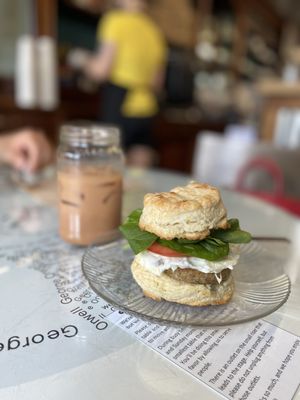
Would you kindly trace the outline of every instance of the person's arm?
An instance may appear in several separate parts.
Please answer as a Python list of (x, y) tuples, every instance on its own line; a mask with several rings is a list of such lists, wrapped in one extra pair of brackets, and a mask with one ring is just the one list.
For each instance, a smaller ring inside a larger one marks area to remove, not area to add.
[(29, 171), (33, 172), (49, 163), (53, 160), (54, 152), (44, 133), (39, 130), (27, 128), (13, 132), (0, 135), (0, 161), (9, 164), (17, 169)]
[(0, 162), (2, 163), (6, 163), (7, 161), (7, 148), (9, 147), (10, 141), (10, 135), (9, 135), (5, 133), (0, 136)]
[(152, 85), (153, 89), (158, 96), (162, 91), (164, 86), (166, 72), (164, 66), (162, 66), (156, 73), (152, 82)]
[(153, 89), (156, 93), (158, 95), (162, 94), (166, 77), (167, 60), (168, 54), (167, 46), (165, 42), (165, 40), (161, 34), (160, 33), (158, 37), (159, 49), (159, 54), (160, 52), (159, 60), (155, 74), (152, 80), (152, 85)]
[(103, 43), (100, 47), (98, 52), (93, 56), (87, 60), (84, 69), (85, 73), (92, 79), (99, 81), (104, 81), (108, 79), (110, 75), (113, 65), (116, 53), (116, 45), (113, 43)]

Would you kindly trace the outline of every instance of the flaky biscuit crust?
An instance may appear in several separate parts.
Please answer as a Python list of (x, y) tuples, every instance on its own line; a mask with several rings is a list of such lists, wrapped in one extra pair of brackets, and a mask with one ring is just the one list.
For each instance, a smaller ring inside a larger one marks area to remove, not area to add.
[(218, 189), (209, 185), (193, 182), (183, 187), (177, 187), (168, 192), (146, 194), (144, 198), (144, 208), (139, 223), (140, 228), (147, 231), (155, 234), (161, 238), (169, 240), (176, 238), (195, 240), (200, 240), (209, 235), (211, 228), (227, 228), (227, 213), (223, 203)]
[(219, 305), (228, 303), (233, 295), (234, 289), (234, 283), (231, 275), (226, 281), (219, 284), (208, 285), (187, 283), (175, 280), (163, 272), (159, 277), (153, 274), (144, 268), (135, 260), (134, 260), (131, 266), (132, 275), (137, 283), (142, 289), (145, 295), (157, 301), (164, 300), (192, 306), (196, 306)]

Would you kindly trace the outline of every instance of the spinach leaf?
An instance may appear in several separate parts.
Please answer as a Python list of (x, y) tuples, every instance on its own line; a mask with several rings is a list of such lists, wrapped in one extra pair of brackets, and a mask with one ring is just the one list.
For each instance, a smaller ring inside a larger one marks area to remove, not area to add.
[(228, 219), (229, 229), (223, 230), (225, 229), (216, 229), (211, 231), (210, 236), (211, 237), (219, 239), (227, 243), (246, 243), (250, 242), (252, 238), (250, 233), (247, 232), (240, 229), (239, 223), (238, 219), (230, 219), (229, 221)]
[(195, 244), (199, 242), (199, 239), (195, 240), (183, 239), (177, 239), (178, 241), (178, 243), (183, 244)]
[(239, 220), (234, 218), (228, 220), (229, 230), (239, 230), (240, 228)]
[(128, 241), (130, 246), (135, 254), (137, 254), (143, 251), (152, 245), (157, 239), (156, 235), (146, 231), (141, 230), (138, 224), (142, 211), (141, 209), (137, 209), (128, 216), (125, 221), (119, 228), (122, 233)]
[(123, 225), (129, 223), (134, 223), (138, 225), (139, 221), (140, 218), (142, 213), (142, 209), (135, 209), (137, 210), (132, 211), (127, 217)]
[(207, 238), (206, 239), (199, 241), (196, 243), (183, 243), (176, 239), (171, 240), (159, 239), (156, 241), (160, 244), (171, 249), (187, 255), (188, 256), (196, 257), (206, 259), (212, 261), (218, 260), (227, 256), (229, 252), (229, 244), (217, 239)]

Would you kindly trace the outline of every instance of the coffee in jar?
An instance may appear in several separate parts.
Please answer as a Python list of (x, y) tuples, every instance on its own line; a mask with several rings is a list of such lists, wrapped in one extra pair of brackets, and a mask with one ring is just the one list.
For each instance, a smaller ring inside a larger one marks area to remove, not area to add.
[(120, 132), (115, 126), (87, 125), (70, 125), (62, 127), (58, 155), (58, 180), (60, 237), (70, 243), (80, 245), (88, 245), (94, 242), (104, 242), (114, 238), (121, 220), (122, 198), (123, 153), (119, 145), (120, 141)]

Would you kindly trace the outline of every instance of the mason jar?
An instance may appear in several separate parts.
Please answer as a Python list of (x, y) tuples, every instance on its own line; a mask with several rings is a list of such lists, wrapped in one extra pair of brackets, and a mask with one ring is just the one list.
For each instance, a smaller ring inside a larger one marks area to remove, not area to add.
[(90, 123), (80, 123), (71, 125), (63, 125), (60, 132), (60, 144), (58, 148), (58, 187), (59, 209), (59, 230), (61, 238), (67, 242), (77, 245), (88, 245), (95, 242), (105, 242), (113, 239), (116, 235), (117, 229), (121, 221), (122, 197), (122, 182), (124, 163), (124, 158), (120, 143), (120, 131), (116, 126), (97, 125)]

